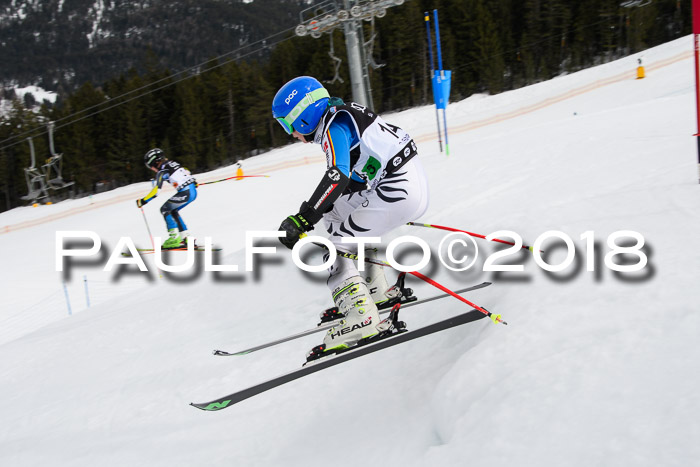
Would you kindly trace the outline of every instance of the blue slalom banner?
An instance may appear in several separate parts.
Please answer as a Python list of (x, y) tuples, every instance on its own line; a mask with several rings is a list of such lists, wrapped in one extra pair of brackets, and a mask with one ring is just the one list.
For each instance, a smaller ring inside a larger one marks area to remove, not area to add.
[(434, 99), (437, 109), (446, 109), (449, 101), (451, 82), (451, 70), (436, 70), (432, 80), (432, 86)]

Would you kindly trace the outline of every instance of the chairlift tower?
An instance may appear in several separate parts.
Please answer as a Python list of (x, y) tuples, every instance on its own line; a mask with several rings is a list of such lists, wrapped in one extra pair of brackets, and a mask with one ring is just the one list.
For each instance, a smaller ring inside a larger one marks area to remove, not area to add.
[(345, 37), (350, 75), (353, 100), (368, 107), (373, 108), (368, 69), (368, 65), (372, 62), (371, 53), (367, 53), (363, 36), (362, 21), (371, 21), (375, 18), (385, 17), (387, 8), (403, 4), (405, 0), (327, 0), (304, 10), (300, 14), (300, 22), (295, 31), (298, 36), (310, 35), (314, 38), (320, 38), (325, 32), (330, 34), (337, 28), (342, 27)]

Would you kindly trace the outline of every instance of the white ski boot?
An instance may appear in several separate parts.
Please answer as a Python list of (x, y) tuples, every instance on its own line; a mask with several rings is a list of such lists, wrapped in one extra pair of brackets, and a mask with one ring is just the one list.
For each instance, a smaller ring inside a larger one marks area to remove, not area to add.
[(343, 316), (333, 328), (329, 329), (323, 341), (324, 351), (336, 350), (354, 346), (360, 340), (377, 335), (381, 331), (376, 328), (380, 322), (378, 310), (372, 299), (366, 284), (360, 276), (353, 276), (344, 281), (334, 290), (333, 299), (339, 311)]
[[(413, 293), (412, 289), (404, 287), (404, 282), (406, 273), (401, 272), (395, 285), (389, 286), (388, 282), (385, 275), (385, 267), (372, 263), (365, 264), (365, 279), (373, 300), (379, 309), (386, 309), (390, 308), (398, 302), (405, 303), (417, 300)], [(377, 250), (371, 248), (365, 250), (365, 254), (366, 258), (377, 259)]]
[[(373, 263), (367, 263), (365, 266), (364, 277), (373, 300), (376, 305), (381, 309), (383, 304), (395, 296), (387, 296), (387, 292), (390, 288), (387, 281), (384, 271), (384, 267)], [(373, 248), (367, 248), (365, 251), (365, 258), (377, 260), (377, 249)]]

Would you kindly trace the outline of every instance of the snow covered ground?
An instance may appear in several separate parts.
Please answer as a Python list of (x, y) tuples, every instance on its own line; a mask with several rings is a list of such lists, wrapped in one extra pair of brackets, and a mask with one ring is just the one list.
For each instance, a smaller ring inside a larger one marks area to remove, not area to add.
[[(293, 382), (220, 412), (206, 413), (187, 404), (209, 400), (297, 367), (322, 336), (312, 336), (240, 358), (213, 357), (211, 349), (236, 350), (308, 328), (331, 301), (322, 273), (301, 273), (283, 246), (257, 266), (256, 273), (245, 272), (245, 231), (273, 230), (309, 196), (325, 167), (318, 146), (295, 144), (243, 162), (246, 173), (271, 175), (202, 186), (197, 202), (182, 212), (193, 231), (224, 249), (216, 264), (237, 264), (242, 272), (206, 273), (200, 260), (191, 272), (159, 275), (147, 255), (148, 275), (132, 266), (107, 272), (101, 270), (120, 237), (129, 236), (140, 246), (150, 246), (144, 219), (133, 201), (150, 190), (147, 182), (84, 199), (0, 213), (0, 284), (0, 466), (248, 466), (384, 465), (395, 466), (588, 466), (593, 465), (688, 466), (700, 459), (700, 378), (698, 374), (700, 322), (700, 188), (698, 184), (692, 39), (687, 37), (644, 52), (647, 78), (635, 81), (636, 56), (496, 96), (475, 96), (448, 106), (451, 156), (439, 153), (433, 106), (384, 116), (414, 135), (431, 184), (431, 206), (421, 221), (485, 234), (504, 229), (519, 233), (527, 245), (551, 229), (568, 235), (576, 245), (574, 264), (559, 273), (544, 273), (526, 251), (496, 263), (524, 263), (524, 272), (481, 272), (496, 244), (479, 240), (480, 258), (473, 270), (455, 274), (434, 260), (423, 272), (453, 289), (487, 280), (495, 284), (466, 297), (505, 317), (508, 327), (484, 320), (374, 354)], [(648, 264), (637, 273), (614, 273), (604, 263), (609, 235), (622, 229), (643, 235)], [(56, 271), (56, 231), (93, 231), (102, 238), (104, 255), (99, 260), (83, 259), (63, 274)], [(411, 328), (467, 309), (460, 301), (447, 299), (403, 312)], [(446, 232), (405, 225), (384, 239), (416, 234), (436, 248)], [(165, 235), (158, 209), (166, 193), (144, 209), (153, 234)], [(550, 239), (542, 246), (551, 265), (563, 261), (567, 249)], [(586, 242), (580, 235), (590, 231), (595, 242), (594, 271), (588, 271)], [(201, 182), (233, 175), (234, 167), (198, 176)], [(409, 283), (421, 297), (437, 291), (414, 279)], [(73, 313), (68, 315), (63, 280)], [(184, 261), (184, 254), (174, 253), (171, 262)]]
[[(21, 88), (14, 88), (16, 98), (22, 100), (23, 100), (26, 94), (33, 94), (37, 109), (45, 100), (54, 104), (57, 97), (56, 93), (48, 91), (36, 86), (28, 86)], [(0, 96), (0, 115), (6, 115), (12, 107), (12, 101), (4, 99)]]

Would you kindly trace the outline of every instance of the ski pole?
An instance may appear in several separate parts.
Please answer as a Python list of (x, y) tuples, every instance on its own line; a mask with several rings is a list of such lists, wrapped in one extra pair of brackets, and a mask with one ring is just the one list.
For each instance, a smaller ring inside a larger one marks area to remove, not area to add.
[[(501, 314), (495, 315), (484, 308), (477, 305), (430, 278), (416, 271), (408, 271), (408, 273), (424, 281), (433, 286), (454, 297), (486, 315), (495, 323), (501, 323), (507, 326), (507, 322), (503, 321)], [(359, 260), (359, 258), (356, 254), (336, 249), (336, 254), (341, 257), (354, 260)], [(364, 258), (365, 262), (382, 266), (393, 267), (387, 262), (370, 258)], [(315, 242), (311, 242), (315, 245), (323, 249), (329, 251), (325, 244)], [(304, 238), (307, 234), (302, 234), (299, 238)]]
[(265, 177), (269, 178), (271, 176), (267, 175), (243, 175), (239, 176), (234, 176), (218, 180), (207, 182), (201, 183), (197, 183), (197, 187), (201, 186), (215, 183), (222, 182), (227, 180), (254, 177)]
[(507, 326), (507, 322), (505, 322), (500, 314), (496, 315), (493, 314), (487, 310), (473, 303), (444, 286), (440, 284), (432, 279), (416, 271), (408, 272), (435, 287), (465, 303), (475, 309), (485, 314), (495, 323), (501, 323)]
[(153, 237), (148, 223), (143, 207), (140, 207), (143, 217), (149, 236), (150, 240), (151, 240), (152, 248), (155, 250)]
[[(155, 246), (154, 239), (151, 232), (143, 207), (140, 207), (143, 217), (149, 236), (152, 245), (152, 249), (155, 250)], [(159, 278), (163, 279), (163, 275), (158, 267), (157, 269), (159, 273)]]
[[(407, 225), (424, 227), (437, 229), (455, 232), (459, 232), (464, 233), (477, 238), (486, 239), (484, 235), (474, 233), (454, 228), (432, 224), (421, 223), (415, 222), (408, 222)], [(510, 245), (515, 245), (514, 243), (499, 239), (491, 239), (491, 241), (497, 242)], [(523, 245), (522, 248), (530, 251), (534, 251), (532, 246)]]

